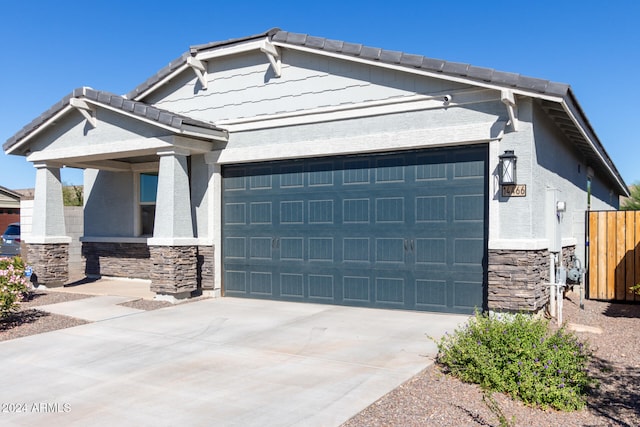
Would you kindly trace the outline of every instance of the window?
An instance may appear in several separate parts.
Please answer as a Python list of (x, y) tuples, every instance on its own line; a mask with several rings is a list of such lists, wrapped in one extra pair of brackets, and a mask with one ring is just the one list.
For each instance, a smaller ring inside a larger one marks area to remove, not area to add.
[(140, 234), (144, 236), (152, 236), (153, 232), (156, 206), (156, 201), (158, 182), (158, 173), (140, 173), (139, 178), (139, 185), (140, 227)]

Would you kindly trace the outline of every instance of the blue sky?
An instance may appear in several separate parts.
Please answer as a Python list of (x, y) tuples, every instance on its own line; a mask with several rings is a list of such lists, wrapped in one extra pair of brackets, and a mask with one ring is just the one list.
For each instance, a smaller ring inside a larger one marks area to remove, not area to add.
[[(596, 132), (627, 183), (640, 182), (640, 140), (635, 133), (640, 119), (640, 2), (635, 0), (475, 1), (336, 1), (306, 2), (281, 0), (276, 2), (254, 1), (201, 1), (157, 2), (132, 0), (76, 1), (0, 1), (0, 144), (6, 140), (76, 87), (87, 86), (120, 94), (126, 93), (187, 50), (190, 45), (251, 35), (276, 27), (286, 30), (487, 67), (570, 84)], [(22, 158), (1, 153), (0, 158), (0, 186), (16, 189), (32, 187), (35, 182), (35, 169)], [(63, 170), (63, 182), (81, 184), (81, 172)]]

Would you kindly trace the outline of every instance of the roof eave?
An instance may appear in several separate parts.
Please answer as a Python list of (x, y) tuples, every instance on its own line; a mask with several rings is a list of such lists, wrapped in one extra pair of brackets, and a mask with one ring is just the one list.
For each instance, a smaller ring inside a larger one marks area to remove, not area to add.
[(630, 197), (630, 192), (628, 187), (597, 135), (572, 90), (569, 88), (568, 92), (562, 104), (562, 106), (569, 115), (576, 126), (581, 132), (587, 141), (591, 144), (593, 151), (597, 154), (606, 170), (610, 173), (611, 177), (618, 186), (623, 196)]
[(223, 41), (209, 43), (190, 46), (189, 51), (184, 53), (179, 57), (172, 61), (154, 75), (125, 95), (126, 98), (140, 101), (149, 95), (179, 74), (189, 68), (187, 62), (188, 58), (210, 54), (215, 51), (232, 49), (235, 47), (245, 44), (264, 39), (265, 37), (270, 38), (275, 34), (280, 31), (277, 27), (265, 32), (245, 37), (231, 39)]

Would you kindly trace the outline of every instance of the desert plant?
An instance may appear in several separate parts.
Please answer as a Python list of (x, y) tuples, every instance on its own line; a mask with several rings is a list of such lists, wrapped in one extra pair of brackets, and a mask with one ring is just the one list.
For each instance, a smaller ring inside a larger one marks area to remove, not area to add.
[(5, 318), (17, 309), (19, 302), (27, 297), (31, 289), (31, 284), (24, 275), (25, 267), (23, 260), (19, 257), (9, 258), (4, 257), (0, 259), (0, 318)]
[(579, 341), (577, 337), (563, 328), (550, 333), (548, 321), (521, 314), (501, 318), (484, 314), (477, 313), (467, 323), (450, 335), (446, 334), (438, 343), (438, 362), (445, 366), (453, 375), (466, 382), (479, 384), (484, 390), (503, 392), (530, 405), (563, 410), (574, 410), (584, 407), (587, 389), (595, 383), (588, 375), (587, 366), (591, 353), (585, 344)]

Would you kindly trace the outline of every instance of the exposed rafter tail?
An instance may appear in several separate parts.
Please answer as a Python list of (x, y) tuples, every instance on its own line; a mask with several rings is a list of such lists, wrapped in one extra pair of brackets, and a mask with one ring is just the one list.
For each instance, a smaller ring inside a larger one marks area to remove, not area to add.
[(277, 77), (281, 77), (282, 68), (281, 65), (281, 55), (279, 49), (271, 43), (268, 37), (264, 41), (260, 49), (264, 53), (266, 54), (272, 66), (274, 73)]
[(207, 68), (204, 62), (194, 57), (187, 57), (187, 64), (192, 68), (201, 84), (204, 91), (208, 88), (207, 72)]
[(508, 90), (501, 90), (501, 101), (506, 105), (512, 128), (514, 131), (518, 131), (518, 121), (517, 106), (513, 92), (514, 91)]
[(97, 128), (97, 121), (95, 111), (95, 109), (83, 100), (76, 98), (72, 98), (69, 100), (69, 104), (82, 114), (87, 121), (93, 128)]

